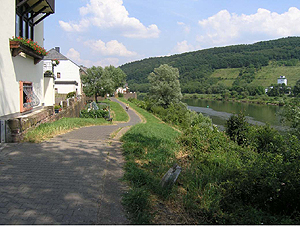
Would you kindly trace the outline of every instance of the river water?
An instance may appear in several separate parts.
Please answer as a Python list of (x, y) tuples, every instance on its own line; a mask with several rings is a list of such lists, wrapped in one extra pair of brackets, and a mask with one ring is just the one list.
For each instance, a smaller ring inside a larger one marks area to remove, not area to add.
[(204, 115), (209, 116), (212, 120), (214, 124), (218, 126), (220, 130), (225, 130), (225, 126), (226, 120), (228, 120), (232, 114), (237, 114), (241, 111), (245, 111), (244, 112), (246, 119), (249, 123), (259, 125), (263, 125), (267, 123), (278, 130), (283, 131), (288, 128), (282, 125), (280, 121), (280, 114), (284, 107), (269, 105), (263, 105), (244, 103), (232, 102), (220, 101), (216, 101), (197, 99), (189, 99), (183, 101), (188, 104), (188, 108), (194, 111), (203, 113)]

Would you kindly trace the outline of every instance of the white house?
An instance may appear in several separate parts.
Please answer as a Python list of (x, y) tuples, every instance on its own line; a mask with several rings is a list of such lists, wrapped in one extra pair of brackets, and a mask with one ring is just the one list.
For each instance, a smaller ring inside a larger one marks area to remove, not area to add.
[(115, 95), (119, 94), (117, 93), (125, 94), (129, 92), (128, 84), (127, 83), (123, 86), (125, 87), (120, 87), (115, 91)]
[(287, 78), (286, 80), (285, 76), (279, 76), (281, 77), (277, 79), (277, 84), (285, 84), (287, 87)]
[[(54, 84), (55, 92), (61, 94), (67, 94), (70, 92), (76, 92), (77, 95), (82, 95), (82, 84), (80, 76), (82, 71), (84, 71), (82, 68), (72, 61), (60, 53), (60, 49), (59, 47), (55, 47), (49, 51), (47, 56), (44, 59), (44, 72), (49, 71), (53, 72), (55, 79)], [(56, 61), (54, 60), (59, 60), (59, 64), (55, 66), (52, 64)]]
[(44, 38), (44, 27), (43, 20), (49, 15), (54, 13), (55, 7), (55, 0), (1, 0), (0, 17), (1, 30), (0, 35), (0, 119), (11, 118), (31, 110), (44, 106), (44, 86), (43, 63), (38, 61), (43, 60), (43, 56), (38, 51), (31, 48), (17, 41), (14, 42), (9, 39), (13, 37), (20, 37), (32, 40), (42, 47)]

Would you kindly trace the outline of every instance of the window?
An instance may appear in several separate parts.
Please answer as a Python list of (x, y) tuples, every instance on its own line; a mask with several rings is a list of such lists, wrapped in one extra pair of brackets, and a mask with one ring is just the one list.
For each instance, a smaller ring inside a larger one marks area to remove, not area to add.
[(32, 15), (33, 15), (32, 13), (28, 13), (22, 14), (22, 11), (20, 10), (26, 10), (26, 8), (28, 7), (24, 6), (16, 9), (16, 34), (15, 32), (16, 37), (18, 37), (20, 36), (25, 38), (34, 40), (34, 27)]
[(31, 110), (34, 106), (38, 106), (40, 103), (39, 99), (38, 98), (35, 94), (33, 90), (32, 82), (22, 81), (19, 82), (20, 88), (20, 113)]
[(61, 73), (59, 72), (57, 72), (57, 78), (61, 78)]

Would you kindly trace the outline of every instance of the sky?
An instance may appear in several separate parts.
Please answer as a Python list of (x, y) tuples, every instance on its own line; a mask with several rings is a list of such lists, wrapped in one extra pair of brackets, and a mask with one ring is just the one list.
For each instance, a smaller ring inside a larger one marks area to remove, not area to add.
[(239, 44), (247, 44), (290, 36), (300, 36), (300, 0), (294, 0), (160, 0), (55, 0), (55, 14), (51, 15), (45, 19), (44, 26), (45, 38), (44, 45), (47, 50), (56, 47), (60, 47), (61, 53), (78, 64), (88, 67), (95, 66), (105, 67), (111, 65), (116, 66), (150, 57), (165, 56), (204, 49)]

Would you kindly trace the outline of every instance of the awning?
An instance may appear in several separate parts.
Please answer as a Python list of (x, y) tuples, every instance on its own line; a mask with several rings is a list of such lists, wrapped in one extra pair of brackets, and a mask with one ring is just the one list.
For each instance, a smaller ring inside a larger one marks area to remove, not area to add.
[(78, 86), (78, 82), (76, 81), (55, 81), (55, 84), (58, 85), (74, 85)]
[(40, 22), (44, 19), (51, 14), (53, 14), (55, 11), (55, 0), (16, 0), (16, 9), (19, 15), (22, 16), (27, 16), (29, 12), (30, 13), (30, 17), (28, 18), (29, 22), (31, 20), (32, 22), (34, 18), (41, 14), (45, 14), (43, 16), (36, 21), (35, 20), (34, 25), (38, 24)]

